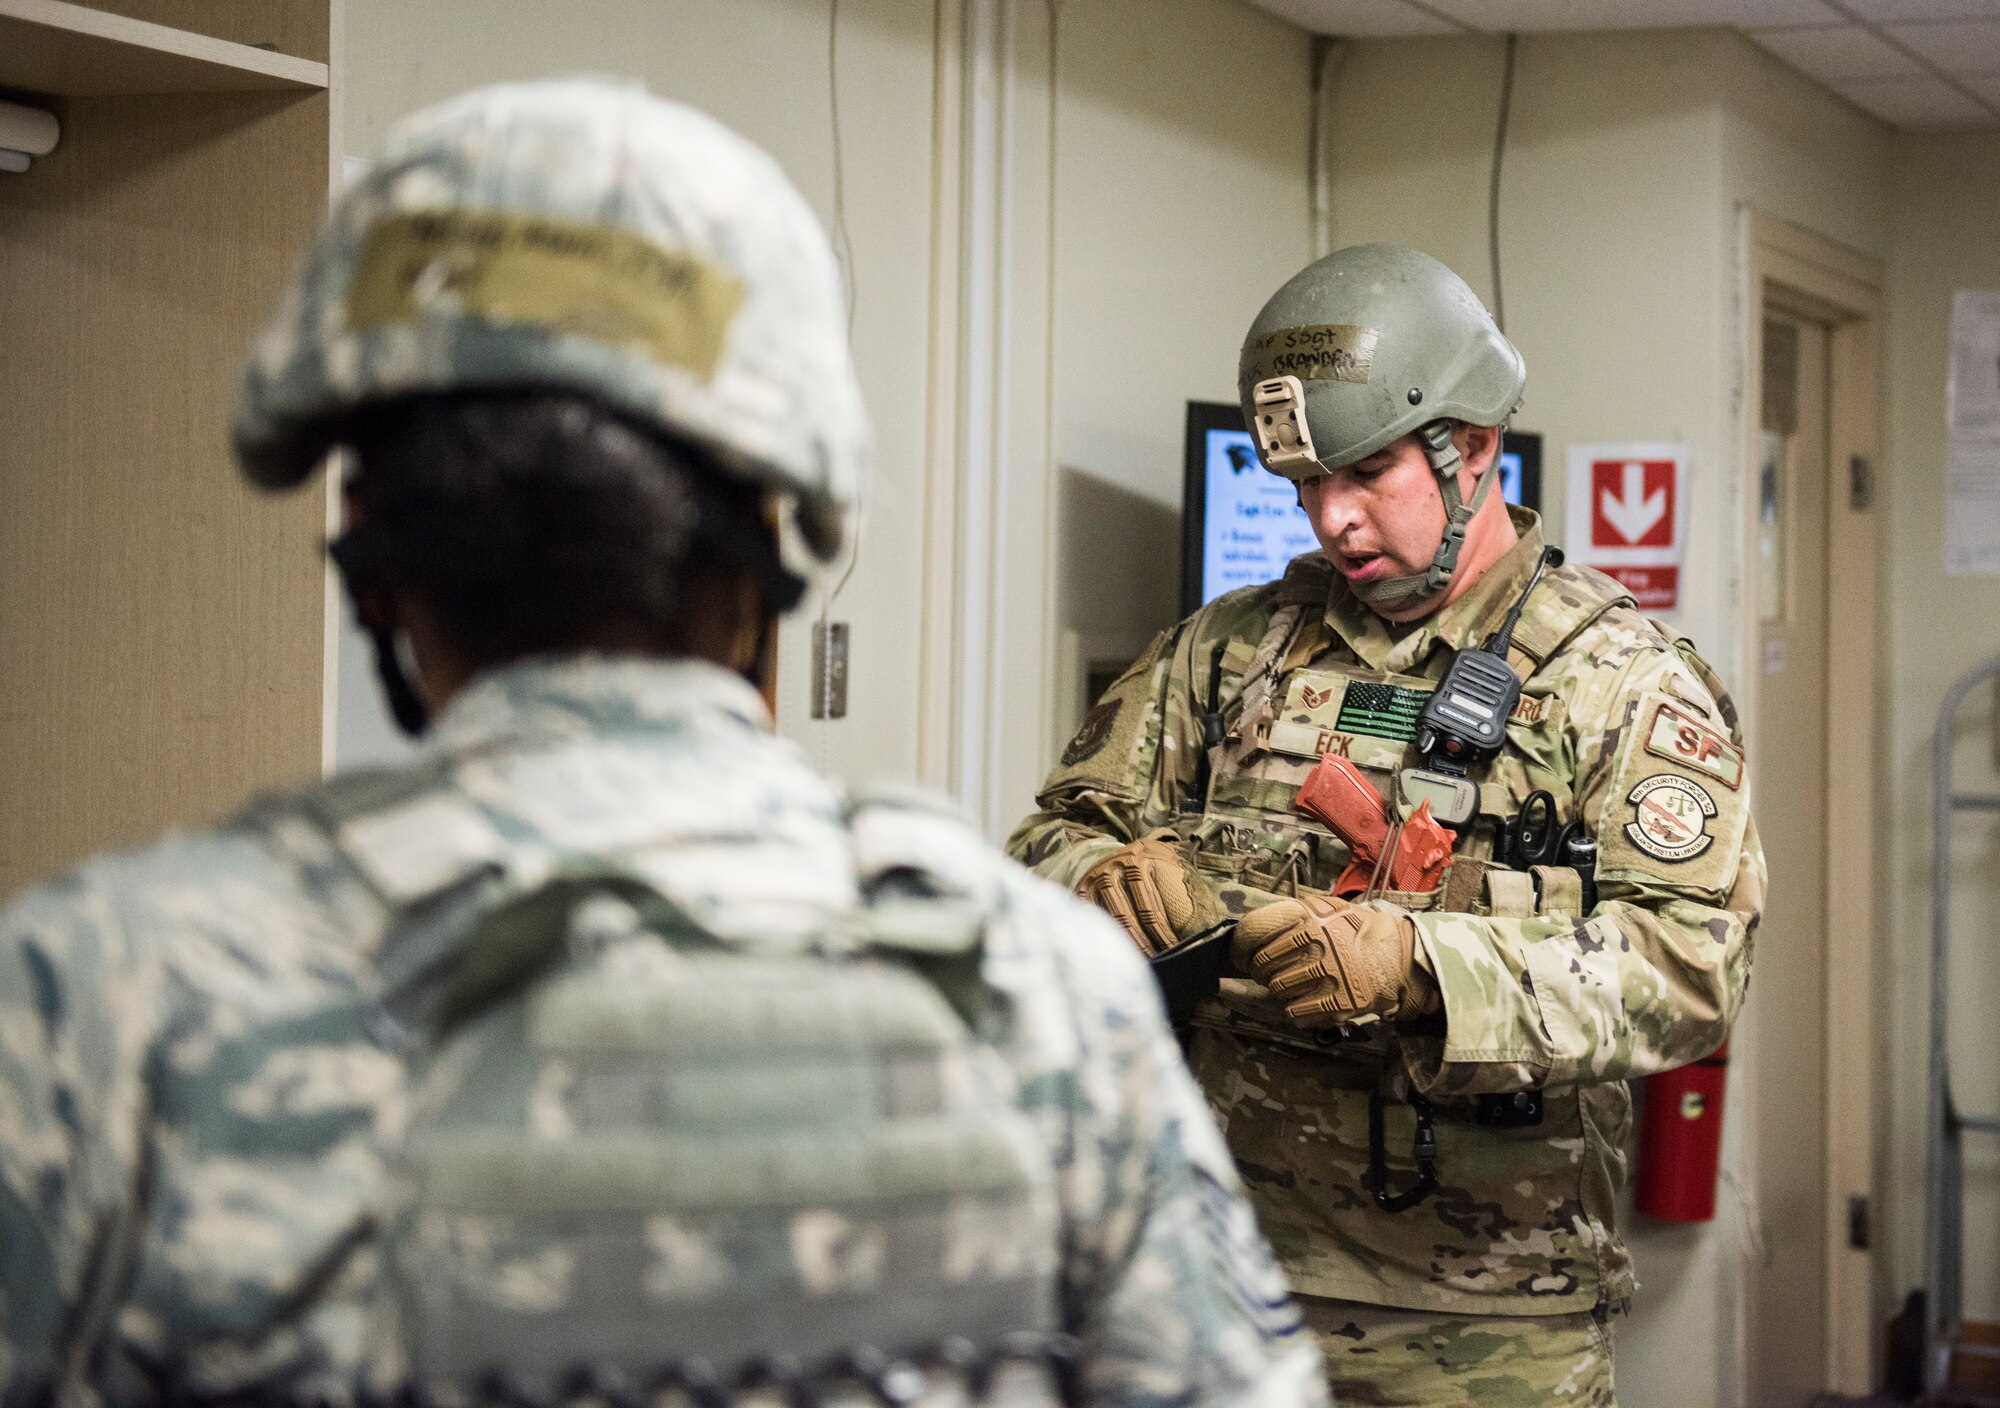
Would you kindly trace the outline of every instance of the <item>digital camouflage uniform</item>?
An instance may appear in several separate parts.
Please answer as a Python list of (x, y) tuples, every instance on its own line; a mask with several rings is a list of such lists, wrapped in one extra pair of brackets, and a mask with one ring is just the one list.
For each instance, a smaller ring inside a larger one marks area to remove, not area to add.
[[(409, 1115), (403, 1063), (375, 1016), (387, 894), (463, 860), (469, 835), (501, 836), (515, 857), (579, 848), (632, 863), (725, 944), (764, 945), (834, 924), (858, 905), (857, 853), (905, 854), (988, 904), (978, 977), (1011, 1014), (980, 1037), (1005, 1070), (1053, 1168), (1060, 1220), (1057, 1296), (1062, 1326), (1079, 1337), (1088, 1402), (1320, 1404), (1316, 1357), (1250, 1218), (1214, 1124), (1180, 1063), (1143, 964), (1102, 917), (1001, 861), (962, 823), (918, 802), (883, 803), (868, 846), (850, 836), (845, 799), (769, 728), (761, 700), (743, 681), (709, 665), (586, 658), (505, 668), (480, 679), (444, 715), (411, 765), (261, 802), (218, 829), (94, 863), (15, 902), (0, 919), (0, 1372), (13, 1403), (53, 1376), (74, 1386), (99, 1362), (112, 1364), (114, 1394), (135, 1389), (135, 1367), (188, 1355), (195, 1382), (217, 1387), (304, 1364), (307, 1382), (336, 1387), (386, 1348), (374, 1330), (386, 1159)], [(330, 844), (320, 821), (370, 794), (424, 798), (367, 870)], [(728, 1284), (727, 1258), (661, 1236), (632, 1254), (654, 1257), (660, 1295)], [(560, 1297), (537, 1301), (537, 1267), (495, 1265), (552, 1326), (569, 1310)], [(560, 1140), (568, 1117), (557, 1091), (537, 1117)], [(801, 1231), (790, 1255), (822, 1245)]]
[[(1195, 1016), (1189, 1052), (1292, 1284), (1301, 1295), (1456, 1317), (1600, 1317), (1632, 1294), (1633, 1268), (1612, 1221), (1632, 1109), (1626, 1081), (1690, 1062), (1720, 1045), (1743, 997), (1765, 877), (1731, 706), (1689, 648), (1637, 613), (1618, 585), (1588, 569), (1558, 568), (1534, 591), (1514, 637), (1510, 661), (1526, 682), (1501, 755), (1479, 778), (1480, 810), (1435, 893), (1381, 896), (1414, 915), (1422, 955), (1442, 989), (1443, 1017), (1360, 1038), (1297, 1028), (1261, 986), (1233, 978)], [(1227, 593), (1158, 639), (1089, 713), (1008, 849), (1042, 874), (1069, 886), (1112, 850), (1150, 833), (1171, 833), (1236, 914), (1298, 889), (1329, 889), (1350, 859), (1341, 841), (1291, 805), (1321, 754), (1347, 756), (1387, 796), (1395, 770), (1414, 763), (1413, 718), (1455, 652), (1485, 640), (1526, 584), (1543, 546), (1537, 519), (1515, 510), (1521, 542), (1452, 604), (1421, 622), (1393, 627), (1366, 609), (1317, 553), (1296, 558), (1281, 581)], [(1580, 817), (1600, 847), (1595, 911), (1581, 916), (1575, 872), (1546, 871), (1539, 905), (1531, 877), (1494, 861), (1495, 830), (1534, 788), (1552, 793), (1564, 821)], [(1370, 1093), (1383, 1092), (1388, 1177), (1398, 1190), (1412, 1183), (1413, 1094), (1434, 1103), (1440, 1188), (1410, 1211), (1383, 1212), (1365, 1187)], [(1529, 1127), (1503, 1128), (1477, 1097), (1543, 1091), (1542, 1117)], [(1339, 1397), (1368, 1402), (1334, 1357), (1341, 1338), (1321, 1327)], [(1216, 708), (1227, 739), (1204, 761), (1202, 717)], [(1601, 1377), (1562, 1390), (1581, 1401), (1609, 1395), (1608, 1356)], [(1481, 1354), (1457, 1351), (1452, 1374), (1473, 1375)]]

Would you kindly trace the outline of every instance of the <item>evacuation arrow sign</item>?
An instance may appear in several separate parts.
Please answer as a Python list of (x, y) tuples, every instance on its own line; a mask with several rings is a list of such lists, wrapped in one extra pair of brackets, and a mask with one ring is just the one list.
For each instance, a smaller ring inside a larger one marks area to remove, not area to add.
[(1671, 613), (1682, 609), (1682, 576), (1691, 528), (1693, 456), (1688, 445), (1653, 441), (1573, 443), (1566, 449), (1566, 547), (1573, 563), (1602, 571), (1624, 585), (1645, 612)]
[(1672, 460), (1599, 460), (1590, 463), (1591, 545), (1598, 548), (1673, 547), (1675, 468)]

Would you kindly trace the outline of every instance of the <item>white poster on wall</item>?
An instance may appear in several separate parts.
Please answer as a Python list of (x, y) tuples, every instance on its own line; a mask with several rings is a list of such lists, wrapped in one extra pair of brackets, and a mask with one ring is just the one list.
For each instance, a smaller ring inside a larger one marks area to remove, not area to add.
[(1946, 576), (2000, 576), (2000, 291), (1960, 290), (1954, 294), (1947, 399), (1947, 433), (1944, 543)]
[(1641, 609), (1654, 614), (1677, 611), (1682, 603), (1682, 571), (1686, 555), (1692, 460), (1690, 448), (1682, 444), (1641, 442), (1570, 445), (1567, 452), (1567, 552), (1570, 561), (1596, 568), (1617, 580), (1632, 593)]

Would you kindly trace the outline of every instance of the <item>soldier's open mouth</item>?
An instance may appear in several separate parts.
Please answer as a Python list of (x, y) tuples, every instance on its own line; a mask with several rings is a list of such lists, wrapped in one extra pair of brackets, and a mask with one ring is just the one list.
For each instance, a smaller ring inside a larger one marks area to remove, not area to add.
[(1390, 571), (1389, 559), (1379, 553), (1349, 554), (1342, 553), (1333, 555), (1333, 565), (1349, 581), (1369, 580)]

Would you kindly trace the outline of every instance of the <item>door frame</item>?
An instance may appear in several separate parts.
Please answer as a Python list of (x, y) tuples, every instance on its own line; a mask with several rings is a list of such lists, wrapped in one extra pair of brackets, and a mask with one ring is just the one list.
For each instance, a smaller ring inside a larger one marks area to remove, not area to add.
[[(1767, 308), (1824, 324), (1829, 335), (1827, 566), (1828, 697), (1826, 751), (1826, 1048), (1821, 1055), (1827, 1075), (1826, 1288), (1826, 1391), (1858, 1395), (1870, 1392), (1878, 1360), (1871, 1251), (1851, 1245), (1852, 1209), (1861, 1198), (1867, 1221), (1880, 1226), (1872, 1190), (1874, 1160), (1876, 856), (1874, 841), (1878, 623), (1882, 298), (1882, 264), (1759, 211), (1747, 210), (1748, 290), (1745, 312), (1738, 595), (1739, 695), (1745, 728), (1755, 730), (1760, 690), (1757, 517), (1762, 408), (1762, 325)], [(1865, 480), (1866, 497), (1855, 493), (1855, 478)]]

